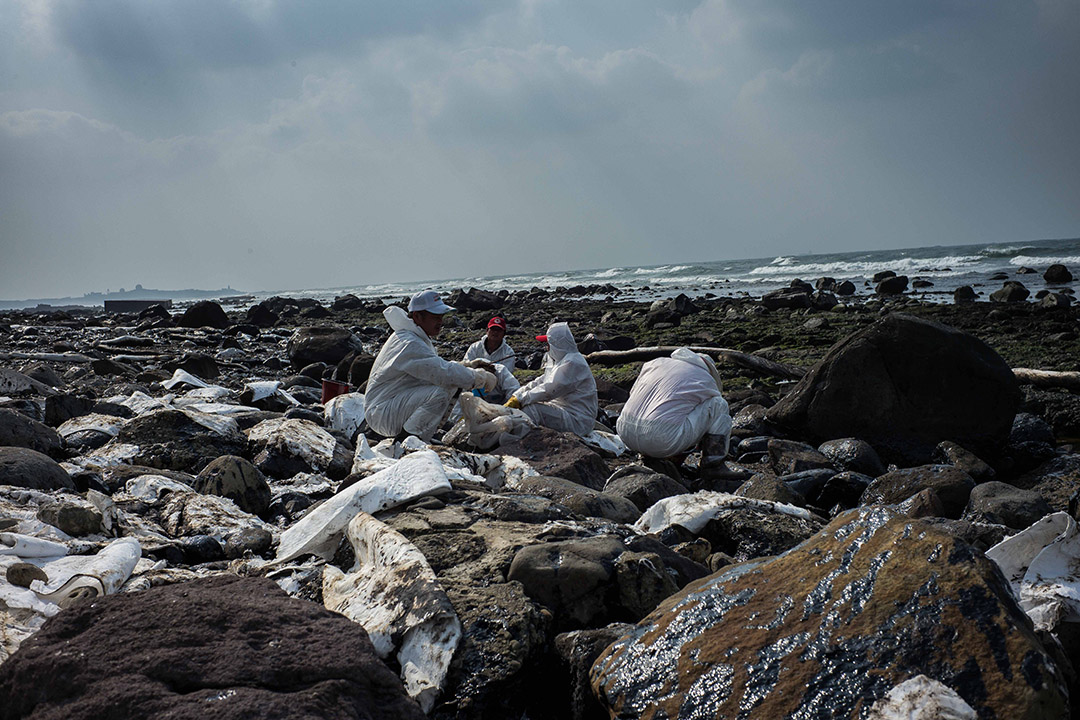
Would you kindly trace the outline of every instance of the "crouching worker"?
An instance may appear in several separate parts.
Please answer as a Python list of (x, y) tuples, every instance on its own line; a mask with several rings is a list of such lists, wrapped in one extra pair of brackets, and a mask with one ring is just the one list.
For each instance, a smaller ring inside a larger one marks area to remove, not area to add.
[(452, 403), (458, 390), (479, 388), (489, 391), (495, 388), (496, 378), (492, 373), (445, 360), (438, 356), (432, 341), (441, 331), (444, 315), (453, 309), (443, 303), (435, 291), (429, 290), (414, 294), (408, 305), (408, 314), (398, 306), (387, 307), (383, 313), (393, 332), (380, 351), (372, 368), (365, 395), (366, 417), (368, 424), (376, 432), (390, 438), (406, 433), (428, 442), (450, 411)]
[(596, 383), (587, 362), (578, 350), (567, 323), (561, 322), (550, 326), (546, 335), (537, 336), (537, 340), (548, 343), (549, 349), (544, 361), (544, 373), (514, 392), (505, 406), (521, 409), (534, 423), (560, 431), (572, 432), (583, 437), (593, 430), (598, 407)]
[(700, 443), (702, 451), (700, 470), (702, 479), (725, 479), (736, 473), (728, 468), (725, 462), (732, 424), (728, 405), (721, 394), (722, 384), (712, 359), (683, 347), (674, 351), (670, 357), (654, 359), (644, 364), (617, 421), (617, 432), (628, 447), (649, 457), (663, 459), (687, 453)]
[(485, 336), (474, 343), (466, 350), (463, 363), (467, 366), (491, 369), (498, 379), (494, 393), (485, 393), (484, 400), (494, 403), (501, 403), (521, 385), (512, 373), (516, 364), (516, 354), (505, 342), (507, 327), (506, 320), (500, 316), (495, 316), (488, 322)]

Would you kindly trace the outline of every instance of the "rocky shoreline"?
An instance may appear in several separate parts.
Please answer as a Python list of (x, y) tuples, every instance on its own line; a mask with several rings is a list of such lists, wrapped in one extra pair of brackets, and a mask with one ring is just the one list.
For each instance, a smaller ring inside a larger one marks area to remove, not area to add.
[[(749, 480), (703, 483), (693, 453), (683, 465), (643, 461), (602, 431), (587, 441), (543, 429), (495, 449), (386, 440), (365, 432), (357, 393), (321, 403), (322, 379), (344, 381), (359, 393), (387, 331), (379, 301), (342, 295), (328, 306), (309, 299), (271, 298), (249, 307), (202, 302), (174, 314), (158, 307), (130, 316), (88, 310), (0, 312), (0, 612), (0, 719), (62, 717), (214, 716), (503, 718), (704, 717), (889, 717), (906, 699), (959, 708), (957, 717), (1069, 717), (1076, 698), (1077, 610), (1068, 604), (1069, 575), (1034, 591), (1027, 571), (1053, 565), (1049, 554), (1026, 556), (1002, 540), (1028, 531), (1026, 546), (1074, 560), (1080, 473), (1080, 398), (1061, 387), (1021, 385), (1013, 368), (1073, 372), (1080, 349), (1080, 314), (1064, 294), (1047, 293), (1035, 303), (1008, 292), (990, 302), (925, 303), (883, 280), (874, 295), (843, 295), (836, 283), (799, 284), (759, 299), (680, 296), (652, 303), (626, 300), (604, 286), (513, 292), (459, 290), (437, 346), (445, 358), (460, 358), (496, 311), (507, 318), (523, 381), (538, 372), (543, 347), (532, 339), (554, 321), (568, 320), (583, 353), (629, 353), (594, 359), (602, 424), (611, 429), (648, 347), (688, 345), (715, 349), (735, 423), (730, 460)], [(792, 371), (787, 376), (737, 359), (740, 353)]]

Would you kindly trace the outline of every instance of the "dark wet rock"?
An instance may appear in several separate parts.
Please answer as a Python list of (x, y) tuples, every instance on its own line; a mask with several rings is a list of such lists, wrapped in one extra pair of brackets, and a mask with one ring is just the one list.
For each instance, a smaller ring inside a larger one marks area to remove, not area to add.
[(55, 427), (72, 418), (88, 414), (94, 406), (94, 401), (90, 398), (72, 394), (58, 394), (45, 398), (45, 423), (50, 426)]
[(433, 720), (456, 720), (462, 718), (514, 718), (528, 716), (529, 709), (549, 703), (552, 690), (545, 683), (536, 683), (536, 667), (547, 653), (550, 641), (551, 614), (527, 596), (519, 582), (502, 582), (481, 587), (459, 582), (440, 580), (462, 624), (462, 639), (450, 665), (444, 693), (430, 715)]
[(1011, 530), (1003, 525), (980, 523), (936, 517), (923, 518), (923, 521), (937, 528), (970, 545), (981, 552), (984, 552), (1003, 540), (1009, 535), (1014, 534)]
[(746, 405), (737, 411), (733, 417), (733, 435), (750, 436), (766, 436), (775, 430), (766, 418), (768, 410), (765, 406), (757, 403)]
[(204, 380), (210, 380), (219, 377), (220, 373), (216, 360), (211, 356), (201, 353), (187, 353), (175, 362), (163, 364), (166, 370), (173, 371), (178, 368)]
[(953, 299), (955, 304), (970, 302), (974, 302), (978, 296), (972, 287), (965, 285), (955, 289), (953, 293)]
[(753, 507), (746, 507), (733, 511), (723, 512), (707, 522), (697, 536), (708, 540), (715, 551), (726, 553), (737, 561), (742, 561), (765, 556), (780, 554), (810, 537), (823, 526), (820, 521)]
[(577, 514), (587, 517), (605, 518), (619, 523), (634, 523), (642, 512), (631, 501), (618, 495), (597, 491), (574, 482), (556, 477), (535, 476), (523, 479), (517, 488), (519, 492), (540, 495), (565, 506)]
[(0, 447), (19, 447), (31, 449), (41, 453), (55, 456), (59, 453), (63, 445), (60, 437), (55, 430), (42, 423), (27, 417), (21, 413), (10, 409), (0, 408)]
[(304, 405), (315, 405), (321, 403), (321, 389), (317, 389), (305, 386), (298, 386), (289, 391), (291, 396)]
[(246, 438), (239, 434), (220, 435), (202, 426), (179, 410), (164, 410), (132, 419), (121, 428), (116, 438), (116, 442), (133, 444), (139, 447), (139, 452), (133, 459), (134, 464), (193, 473), (197, 473), (214, 459), (222, 455), (242, 455), (247, 446)]
[(227, 538), (223, 549), (225, 557), (229, 559), (241, 558), (248, 555), (261, 556), (267, 553), (271, 548), (273, 541), (273, 536), (270, 531), (259, 527), (249, 527), (232, 534)]
[(135, 415), (131, 409), (123, 405), (106, 401), (98, 401), (92, 405), (91, 412), (128, 419), (133, 418)]
[(949, 441), (942, 441), (935, 449), (932, 459), (937, 463), (947, 464), (964, 471), (977, 483), (987, 482), (995, 479), (996, 473), (994, 469), (975, 455), (957, 444)]
[(501, 308), (505, 303), (504, 299), (496, 293), (490, 292), (475, 288), (470, 288), (466, 291), (459, 289), (453, 290), (446, 298), (446, 303), (458, 310), (495, 310)]
[(811, 445), (794, 441), (771, 438), (768, 442), (767, 448), (772, 468), (777, 475), (784, 475), (801, 472), (805, 470), (819, 469), (823, 468), (832, 469), (833, 465), (830, 460)]
[(1048, 391), (1029, 387), (1024, 389), (1023, 411), (1036, 414), (1045, 419), (1052, 427), (1054, 436), (1064, 441), (1080, 441), (1080, 396), (1071, 393)]
[(138, 371), (136, 368), (129, 364), (108, 358), (95, 359), (91, 363), (91, 368), (96, 375), (104, 377), (117, 376), (134, 376)]
[(1038, 274), (1036, 270), (1032, 268), (1025, 266), (1021, 266), (1016, 272), (1016, 274)]
[[(658, 567), (662, 562), (658, 554), (630, 552), (630, 558), (621, 557), (629, 551), (618, 537), (608, 535), (531, 545), (518, 551), (510, 567), (507, 579), (521, 582), (527, 594), (552, 612), (556, 629), (577, 629), (615, 621), (637, 620), (678, 588), (673, 578)], [(650, 563), (652, 571), (641, 572), (643, 563)]]
[(171, 320), (171, 315), (168, 310), (162, 304), (154, 304), (141, 311), (137, 316), (139, 320)]
[(363, 350), (361, 340), (349, 330), (331, 327), (303, 327), (297, 329), (287, 343), (286, 352), (294, 369), (299, 369), (313, 362), (323, 362), (334, 365), (351, 352)]
[(917, 467), (894, 470), (877, 478), (868, 486), (861, 499), (862, 505), (879, 504), (895, 504), (900, 503), (926, 488), (933, 489), (941, 499), (946, 517), (959, 518), (967, 504), (971, 491), (976, 485), (967, 473), (957, 468), (947, 465), (926, 465)]
[(1005, 281), (1002, 288), (991, 293), (990, 300), (994, 302), (1008, 303), (1025, 301), (1029, 297), (1030, 293), (1026, 287), (1020, 281)]
[(913, 280), (911, 284), (914, 289), (924, 289), (929, 288), (934, 286), (934, 282), (924, 279), (918, 278)]
[(365, 308), (364, 301), (353, 294), (347, 294), (335, 297), (331, 306), (334, 311), (361, 310)]
[(887, 469), (877, 453), (869, 443), (855, 438), (846, 438), (826, 441), (818, 447), (818, 452), (824, 456), (837, 468), (844, 471), (851, 471), (875, 477), (884, 473)]
[(48, 583), (48, 575), (40, 568), (30, 563), (22, 562), (16, 562), (7, 566), (5, 574), (7, 582), (17, 587), (30, 588), (33, 581), (37, 580), (43, 583)]
[(1026, 719), (1064, 717), (1068, 705), (1063, 680), (1051, 657), (1015, 601), (998, 568), (970, 546), (924, 523), (898, 517), (884, 508), (845, 512), (808, 542), (776, 558), (733, 566), (688, 587), (668, 599), (630, 634), (609, 647), (592, 668), (592, 687), (612, 717), (860, 717), (895, 684), (922, 673), (951, 687), (983, 717)]
[(53, 388), (60, 388), (64, 386), (64, 382), (52, 367), (44, 363), (39, 362), (35, 362), (22, 369), (23, 374), (30, 378)]
[(625, 623), (615, 623), (601, 628), (566, 632), (556, 636), (554, 646), (569, 687), (569, 696), (567, 706), (571, 708), (570, 720), (598, 720), (608, 716), (591, 691), (589, 679), (589, 672), (592, 665), (605, 648), (632, 630), (635, 626)]
[(375, 357), (365, 352), (355, 352), (345, 357), (339, 362), (334, 372), (334, 379), (340, 382), (347, 382), (354, 387), (358, 387), (368, 380), (375, 361)]
[(195, 481), (194, 488), (200, 492), (230, 498), (243, 510), (254, 515), (260, 515), (266, 511), (271, 499), (271, 490), (264, 476), (253, 464), (244, 458), (232, 455), (224, 455), (216, 458), (200, 471)]
[(1053, 284), (1069, 283), (1073, 281), (1073, 276), (1066, 266), (1062, 264), (1055, 263), (1050, 265), (1043, 274), (1045, 282)]
[(983, 457), (993, 457), (1001, 450), (1012, 424), (1020, 396), (1018, 384), (1008, 364), (981, 340), (943, 325), (896, 312), (840, 341), (765, 415), (768, 420), (820, 442), (836, 438), (855, 437), (869, 442), (885, 460), (909, 465), (927, 461), (938, 442), (949, 438)]
[(656, 300), (650, 308), (645, 317), (643, 323), (647, 328), (658, 329), (677, 326), (681, 325), (683, 315), (675, 310), (662, 300)]
[(629, 398), (629, 391), (602, 378), (596, 378), (597, 396), (599, 401), (603, 403), (625, 403)]
[(269, 518), (283, 517), (289, 521), (298, 518), (301, 513), (313, 504), (313, 500), (306, 495), (290, 491), (286, 491), (273, 498), (263, 516)]
[(905, 517), (914, 518), (941, 517), (945, 515), (945, 510), (942, 502), (936, 491), (932, 488), (924, 488), (895, 506), (896, 511)]
[(655, 472), (641, 465), (622, 467), (608, 479), (604, 487), (604, 493), (623, 497), (630, 501), (642, 512), (663, 498), (688, 492), (687, 488), (667, 475)]
[(1045, 500), (1054, 511), (1067, 512), (1080, 520), (1080, 510), (1077, 506), (1080, 501), (1080, 455), (1069, 454), (1055, 457), (1047, 461), (1036, 468), (1014, 480), (1012, 484), (1018, 487), (1035, 491)]
[(102, 532), (103, 517), (100, 511), (88, 502), (65, 499), (40, 505), (36, 515), (38, 519), (61, 530), (71, 536), (83, 536)]
[(874, 478), (857, 472), (845, 471), (831, 477), (821, 489), (816, 501), (819, 507), (831, 510), (838, 507), (842, 509), (850, 509), (858, 506), (861, 496)]
[[(301, 386), (317, 389), (322, 388), (319, 379), (313, 379), (302, 371), (299, 374), (287, 377), (282, 380), (282, 388), (288, 390), (294, 387)], [(322, 363), (313, 365), (325, 367)]]
[(1037, 415), (1025, 412), (1021, 412), (1015, 416), (1009, 438), (1010, 444), (1033, 442), (1054, 445), (1055, 439), (1053, 427), (1045, 420)]
[(331, 311), (321, 304), (318, 304), (313, 306), (304, 308), (300, 311), (300, 316), (305, 318), (320, 319), (328, 317), (332, 315)]
[(735, 494), (740, 496), (799, 506), (806, 504), (806, 499), (799, 493), (790, 487), (787, 483), (772, 475), (756, 474), (746, 481), (736, 490)]
[(796, 309), (812, 307), (811, 293), (806, 289), (798, 286), (798, 288), (783, 288), (766, 293), (761, 298), (762, 305), (769, 310), (773, 310), (785, 308)]
[(259, 328), (272, 328), (279, 319), (278, 313), (269, 308), (264, 301), (250, 307), (246, 314), (246, 322)]
[(195, 303), (176, 319), (177, 326), (192, 328), (209, 327), (222, 330), (230, 326), (230, 321), (227, 315), (220, 305), (214, 301), (204, 300)]
[(811, 504), (818, 504), (818, 498), (826, 483), (838, 473), (834, 468), (820, 468), (801, 471), (781, 476), (778, 479)]
[(894, 271), (889, 270), (877, 271), (872, 277), (871, 283), (875, 285), (887, 279), (898, 277)]
[[(321, 387), (321, 380), (326, 376), (330, 366), (326, 363), (322, 362), (314, 362), (305, 366), (298, 371), (298, 375), (306, 377), (317, 384), (316, 386)], [(354, 356), (351, 352), (346, 358)]]
[(500, 454), (511, 455), (522, 459), (543, 475), (563, 478), (595, 490), (603, 490), (605, 482), (611, 473), (603, 459), (572, 433), (562, 433), (543, 426), (534, 429), (522, 438), (501, 445), (497, 450)]
[(894, 295), (901, 294), (907, 290), (908, 286), (908, 276), (894, 276), (882, 280), (875, 285), (875, 292), (880, 295)]
[(325, 427), (325, 418), (324, 414), (307, 407), (292, 407), (283, 414), (286, 419), (295, 419), (306, 420), (320, 427)]
[(976, 486), (972, 491), (963, 518), (968, 521), (1004, 525), (1015, 530), (1022, 530), (1053, 511), (1049, 504), (1035, 491), (1022, 489), (1002, 482), (990, 481)]
[(0, 367), (0, 394), (7, 395), (15, 395), (34, 394), (44, 396), (55, 394), (56, 390), (49, 386), (12, 369)]
[(102, 479), (111, 492), (124, 489), (128, 481), (144, 475), (159, 475), (184, 484), (194, 488), (195, 476), (189, 473), (167, 469), (162, 469), (141, 465), (114, 465), (102, 469)]
[(46, 491), (63, 489), (74, 490), (75, 486), (67, 472), (51, 458), (34, 450), (18, 447), (0, 447), (0, 485), (8, 485), (36, 490)]
[(39, 422), (44, 422), (45, 418), (40, 405), (34, 400), (28, 397), (22, 398), (12, 398), (0, 399), (0, 408), (17, 412), (32, 420)]
[(838, 305), (839, 301), (834, 294), (827, 292), (819, 292), (812, 293), (811, 300), (813, 308), (820, 311), (827, 311), (832, 309)]
[(1072, 305), (1072, 299), (1069, 295), (1062, 293), (1048, 293), (1039, 299), (1039, 307), (1046, 309), (1067, 308)]
[(202, 534), (179, 537), (175, 543), (181, 554), (182, 563), (189, 565), (194, 565), (222, 560), (226, 558), (224, 549), (218, 540), (211, 536)]
[(424, 719), (418, 705), (406, 696), (397, 676), (379, 659), (362, 627), (316, 604), (289, 598), (270, 579), (217, 577), (110, 596), (76, 604), (50, 620), (0, 667), (0, 713), (5, 718), (66, 718), (70, 720), (167, 717), (186, 718), (347, 718)]

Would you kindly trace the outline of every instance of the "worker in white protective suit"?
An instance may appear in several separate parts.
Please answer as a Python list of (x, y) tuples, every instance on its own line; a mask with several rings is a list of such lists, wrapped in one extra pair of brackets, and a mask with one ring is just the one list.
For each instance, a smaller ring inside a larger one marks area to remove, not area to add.
[(644, 364), (617, 421), (617, 432), (628, 447), (652, 458), (668, 458), (686, 453), (700, 443), (702, 448), (701, 474), (703, 479), (720, 478), (729, 473), (725, 463), (732, 426), (728, 403), (722, 397), (722, 383), (712, 359), (683, 347), (674, 351), (670, 357), (654, 359)]
[(452, 309), (443, 303), (436, 292), (428, 290), (414, 294), (408, 305), (408, 314), (398, 306), (387, 307), (383, 313), (393, 332), (380, 351), (371, 370), (365, 397), (366, 420), (374, 432), (393, 438), (406, 432), (428, 442), (449, 413), (458, 390), (479, 388), (488, 393), (496, 387), (496, 377), (488, 371), (445, 360), (439, 357), (432, 342), (442, 329), (443, 316)]
[(598, 407), (596, 383), (587, 362), (578, 350), (567, 323), (559, 322), (550, 326), (546, 335), (538, 336), (536, 340), (549, 343), (549, 351), (544, 361), (543, 374), (514, 392), (505, 406), (522, 409), (533, 422), (556, 430), (572, 432), (583, 437), (593, 430)]
[(507, 322), (502, 316), (495, 316), (489, 320), (485, 336), (470, 345), (464, 356), (464, 363), (469, 364), (475, 362), (483, 365), (485, 369), (490, 369), (496, 375), (497, 383), (495, 391), (483, 397), (487, 402), (502, 403), (511, 394), (520, 387), (520, 382), (512, 375), (516, 365), (516, 353), (506, 343)]

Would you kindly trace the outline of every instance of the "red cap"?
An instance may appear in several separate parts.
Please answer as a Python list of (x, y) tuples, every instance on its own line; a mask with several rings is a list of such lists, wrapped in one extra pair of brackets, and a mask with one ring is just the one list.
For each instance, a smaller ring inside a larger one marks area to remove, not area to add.
[(505, 319), (499, 316), (495, 316), (487, 323), (487, 328), (495, 327), (499, 327), (505, 331), (507, 329), (507, 325)]
[(548, 342), (548, 337), (545, 333), (545, 335), (539, 335), (535, 336), (536, 340), (544, 343)]

